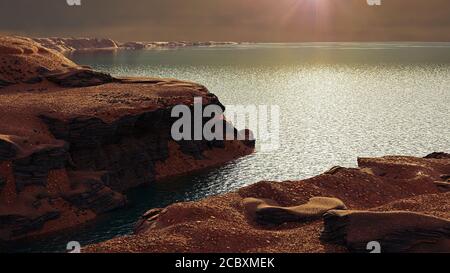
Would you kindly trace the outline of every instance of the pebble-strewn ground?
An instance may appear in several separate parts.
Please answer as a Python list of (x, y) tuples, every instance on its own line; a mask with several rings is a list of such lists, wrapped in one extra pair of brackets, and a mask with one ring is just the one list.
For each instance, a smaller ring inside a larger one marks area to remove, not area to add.
[[(449, 179), (450, 167), (450, 155), (442, 154), (435, 154), (427, 158), (401, 157), (359, 158), (359, 169), (334, 168), (328, 172), (313, 178), (301, 181), (271, 182), (261, 182), (242, 189), (236, 192), (209, 198), (196, 202), (174, 204), (164, 209), (145, 215), (141, 221), (137, 234), (113, 239), (109, 241), (86, 247), (83, 251), (92, 252), (335, 252), (348, 252), (357, 243), (364, 243), (357, 240), (377, 240), (386, 245), (386, 251), (419, 252), (441, 251), (450, 252), (450, 209), (449, 188), (445, 186)], [(305, 203), (313, 196), (335, 197), (343, 201), (349, 210), (350, 216), (347, 220), (340, 222), (344, 227), (342, 231), (346, 236), (341, 243), (326, 242), (320, 238), (324, 223), (323, 219), (287, 223), (276, 225), (261, 224), (255, 220), (255, 216), (245, 211), (243, 200), (248, 197), (270, 199), (282, 206), (295, 206)]]

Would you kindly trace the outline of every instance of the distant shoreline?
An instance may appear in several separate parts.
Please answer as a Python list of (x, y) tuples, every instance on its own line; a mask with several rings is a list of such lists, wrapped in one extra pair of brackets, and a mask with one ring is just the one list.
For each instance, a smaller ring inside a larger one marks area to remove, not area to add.
[(88, 51), (111, 51), (120, 49), (131, 50), (144, 50), (191, 47), (204, 47), (227, 46), (238, 45), (247, 43), (231, 42), (203, 41), (192, 42), (182, 41), (170, 41), (168, 42), (162, 41), (144, 42), (140, 41), (120, 42), (110, 39), (88, 38), (59, 38), (54, 37), (50, 38), (33, 38), (34, 41), (47, 48), (49, 48), (61, 53), (79, 52)]
[(450, 47), (450, 43), (446, 42), (436, 42), (398, 41), (384, 42), (382, 41), (376, 42), (297, 42), (293, 43), (267, 42), (262, 43), (258, 42), (237, 42), (227, 41), (223, 42), (213, 41), (200, 41), (196, 42), (178, 41), (156, 41), (146, 42), (142, 41), (120, 42), (111, 39), (95, 38), (33, 38), (34, 41), (47, 48), (49, 48), (63, 54), (90, 52), (97, 52), (123, 50), (161, 50), (187, 48), (193, 48), (197, 47), (206, 48), (229, 46), (259, 45), (261, 46), (268, 45), (279, 46), (283, 45), (296, 46), (313, 47), (317, 46), (332, 47), (356, 45), (360, 46), (369, 45), (375, 45), (390, 46), (396, 48), (434, 47), (439, 48), (446, 47)]

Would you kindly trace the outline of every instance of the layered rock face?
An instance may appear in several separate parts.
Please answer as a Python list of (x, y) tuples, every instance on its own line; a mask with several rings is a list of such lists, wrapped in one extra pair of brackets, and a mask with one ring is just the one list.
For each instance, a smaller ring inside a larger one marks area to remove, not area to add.
[(271, 182), (260, 182), (232, 193), (208, 198), (200, 201), (174, 204), (168, 207), (149, 211), (138, 221), (134, 235), (114, 239), (84, 248), (85, 252), (191, 252), (198, 253), (209, 252), (296, 253), (329, 252), (368, 252), (372, 250), (372, 243), (379, 243), (382, 252), (450, 252), (450, 192), (438, 184), (449, 182), (450, 162), (448, 154), (436, 153), (423, 158), (393, 156), (378, 158), (362, 158), (358, 160), (359, 168), (349, 168), (335, 167), (321, 175), (301, 181)]
[(0, 89), (0, 240), (11, 240), (50, 232), (70, 227), (94, 219), (97, 215), (125, 206), (126, 200), (123, 191), (155, 180), (221, 164), (252, 152), (255, 142), (241, 141), (172, 141), (170, 128), (174, 120), (170, 115), (174, 105), (183, 104), (193, 108), (194, 97), (201, 97), (204, 105), (214, 104), (221, 105), (218, 98), (201, 85), (169, 79), (135, 78), (115, 78), (109, 75), (78, 66), (58, 53), (26, 38), (18, 37), (0, 37), (0, 79), (3, 83)]

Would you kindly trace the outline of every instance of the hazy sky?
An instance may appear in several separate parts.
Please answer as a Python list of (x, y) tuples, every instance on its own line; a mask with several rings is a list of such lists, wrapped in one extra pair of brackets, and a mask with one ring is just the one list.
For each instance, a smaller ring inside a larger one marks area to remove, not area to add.
[(120, 41), (135, 40), (198, 40), (276, 42), (317, 41), (450, 41), (450, 0), (381, 0), (383, 5), (375, 7), (368, 6), (365, 0), (83, 0), (80, 7), (67, 6), (66, 0), (0, 0), (0, 34), (15, 34), (44, 37), (48, 36), (101, 37), (109, 37)]

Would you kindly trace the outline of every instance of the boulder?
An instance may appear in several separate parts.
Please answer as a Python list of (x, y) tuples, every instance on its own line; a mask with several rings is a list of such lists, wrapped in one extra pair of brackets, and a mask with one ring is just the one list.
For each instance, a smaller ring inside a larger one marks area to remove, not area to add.
[(381, 247), (381, 251), (387, 253), (393, 252), (397, 253), (412, 252), (450, 252), (450, 221), (440, 218), (418, 213), (403, 211), (377, 212), (365, 211), (356, 211), (330, 210), (324, 216), (324, 228), (321, 235), (322, 241), (345, 245), (352, 251), (361, 252), (366, 252), (369, 242), (378, 242)]
[(164, 209), (160, 208), (156, 208), (148, 211), (144, 214), (141, 217), (136, 223), (134, 229), (134, 234), (138, 234), (143, 233), (147, 230), (151, 229), (153, 225), (156, 221), (157, 220), (161, 213), (163, 213)]
[(424, 157), (424, 158), (431, 159), (448, 159), (450, 158), (450, 154), (442, 152), (434, 152), (430, 154)]
[(269, 224), (279, 224), (287, 222), (301, 222), (313, 220), (321, 218), (327, 211), (336, 209), (343, 210), (347, 209), (344, 203), (340, 200), (335, 198), (321, 197), (313, 197), (306, 204), (290, 207), (282, 207), (275, 201), (266, 199), (250, 198), (245, 198), (243, 201), (243, 205), (248, 215), (252, 216), (259, 222)]

